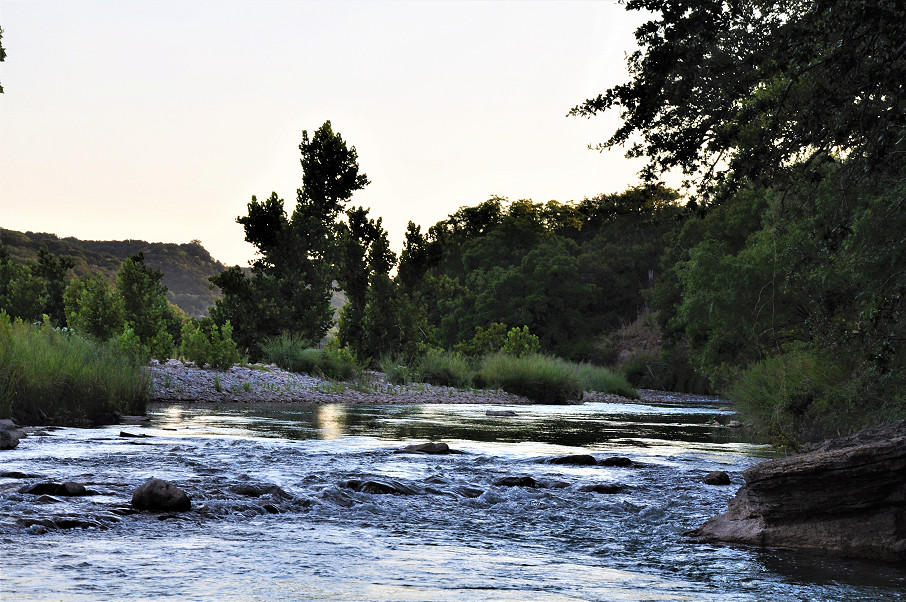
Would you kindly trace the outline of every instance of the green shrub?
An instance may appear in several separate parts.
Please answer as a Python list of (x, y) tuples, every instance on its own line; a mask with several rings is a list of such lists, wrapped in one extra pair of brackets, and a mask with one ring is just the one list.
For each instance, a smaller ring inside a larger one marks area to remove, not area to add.
[(385, 355), (378, 362), (378, 366), (390, 383), (398, 385), (410, 384), (418, 379), (418, 375), (417, 371), (410, 367), (408, 361), (404, 358)]
[(52, 328), (48, 321), (38, 327), (12, 320), (0, 310), (0, 417), (10, 417), (24, 424), (55, 424), (78, 425), (116, 422), (116, 414), (142, 414), (150, 395), (150, 378), (142, 366), (121, 352), (118, 344), (102, 342), (74, 333)]
[(236, 344), (232, 338), (232, 327), (229, 320), (221, 327), (207, 321), (209, 333), (205, 332), (203, 326), (197, 320), (191, 319), (183, 324), (181, 335), (181, 355), (201, 368), (207, 364), (216, 369), (226, 370), (239, 361), (240, 357)]
[(622, 375), (614, 373), (606, 368), (586, 363), (575, 364), (575, 371), (585, 391), (615, 394), (634, 399), (639, 399), (639, 394)]
[(216, 325), (212, 325), (211, 342), (211, 355), (208, 363), (218, 369), (226, 370), (241, 360), (240, 355), (236, 344), (232, 337), (233, 328), (228, 319), (219, 329)]
[(346, 347), (333, 346), (329, 344), (322, 352), (321, 361), (319, 368), (321, 375), (336, 380), (347, 380), (354, 377), (361, 372), (357, 359), (354, 353)]
[(308, 347), (305, 340), (291, 333), (284, 333), (278, 336), (267, 338), (262, 346), (262, 353), (265, 360), (291, 372), (303, 372), (314, 375), (340, 380), (346, 380), (355, 376), (360, 372), (355, 355), (346, 348), (341, 348), (334, 344), (325, 349), (319, 349)]
[(279, 335), (266, 338), (260, 347), (264, 361), (276, 365), (285, 370), (293, 372), (310, 372), (316, 361), (313, 357), (307, 361), (303, 358), (310, 342), (294, 333), (284, 332)]
[(120, 335), (113, 342), (113, 344), (120, 354), (134, 363), (139, 364), (144, 364), (148, 359), (148, 353), (145, 347), (143, 347), (138, 337), (131, 327), (126, 327)]
[(875, 367), (864, 365), (858, 357), (839, 357), (823, 349), (817, 349), (806, 344), (786, 346), (782, 352), (753, 364), (743, 370), (728, 392), (728, 397), (736, 403), (745, 418), (780, 444), (794, 448), (803, 443), (820, 441), (830, 437), (844, 435), (885, 422), (906, 417), (906, 375), (897, 371), (882, 372)]
[(519, 357), (499, 353), (485, 358), (481, 370), (481, 381), (487, 385), (500, 388), (511, 393), (524, 396), (538, 403), (562, 404), (581, 399), (583, 392), (582, 384), (573, 365), (561, 359), (539, 354), (530, 354)]
[(423, 382), (443, 386), (449, 386), (459, 388), (468, 388), (472, 386), (474, 378), (473, 370), (464, 356), (456, 352), (446, 352), (438, 350), (430, 350), (417, 361), (417, 371), (419, 379)]
[(665, 349), (657, 353), (642, 353), (633, 356), (621, 366), (628, 381), (636, 387), (699, 394), (708, 394), (713, 391), (708, 378), (692, 366), (687, 354), (676, 350)]
[(506, 335), (506, 340), (501, 350), (504, 354), (516, 357), (522, 357), (529, 354), (536, 354), (540, 352), (541, 348), (538, 337), (529, 333), (528, 325), (521, 328), (517, 327), (512, 328)]
[(506, 343), (507, 339), (507, 326), (501, 322), (490, 323), (487, 329), (477, 325), (475, 329), (475, 334), (470, 341), (458, 344), (454, 346), (454, 351), (458, 352), (469, 357), (480, 357), (500, 351)]
[(180, 356), (192, 362), (199, 367), (203, 367), (207, 363), (211, 353), (211, 342), (209, 338), (202, 330), (197, 320), (192, 319), (185, 322), (182, 327), (181, 336)]

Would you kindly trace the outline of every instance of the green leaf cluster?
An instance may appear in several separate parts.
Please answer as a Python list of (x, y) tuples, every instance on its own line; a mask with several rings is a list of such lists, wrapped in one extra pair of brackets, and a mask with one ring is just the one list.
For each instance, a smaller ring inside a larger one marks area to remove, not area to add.
[(223, 326), (218, 326), (208, 320), (202, 321), (190, 319), (183, 323), (181, 333), (180, 355), (192, 362), (199, 367), (209, 365), (213, 368), (223, 370), (228, 369), (240, 360), (240, 354), (235, 343), (232, 338), (232, 326), (228, 320)]

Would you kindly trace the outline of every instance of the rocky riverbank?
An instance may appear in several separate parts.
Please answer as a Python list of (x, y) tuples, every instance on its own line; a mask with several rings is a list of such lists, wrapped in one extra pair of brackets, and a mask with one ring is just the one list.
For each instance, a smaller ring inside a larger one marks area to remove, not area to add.
[(729, 502), (727, 512), (711, 519), (689, 535), (697, 542), (724, 542), (766, 547), (792, 548), (832, 556), (906, 562), (906, 419), (865, 431), (849, 437), (826, 441), (810, 452), (758, 464), (741, 473), (746, 483)]
[[(172, 359), (164, 363), (152, 362), (149, 368), (152, 379), (152, 402), (181, 401), (208, 402), (289, 403), (359, 403), (380, 404), (409, 403), (475, 403), (517, 405), (532, 403), (529, 399), (499, 390), (464, 390), (421, 383), (404, 385), (395, 385), (387, 381), (382, 373), (367, 370), (355, 382), (339, 382), (308, 375), (287, 372), (274, 365), (235, 366), (225, 371), (198, 368), (189, 362), (185, 363)], [(604, 401), (606, 397), (595, 396), (596, 401)]]

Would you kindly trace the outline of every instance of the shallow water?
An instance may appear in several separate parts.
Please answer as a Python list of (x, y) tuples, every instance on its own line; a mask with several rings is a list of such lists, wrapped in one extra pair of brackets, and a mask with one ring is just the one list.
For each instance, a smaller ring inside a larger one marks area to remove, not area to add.
[[(592, 403), (576, 406), (513, 406), (516, 417), (486, 417), (487, 405), (302, 406), (170, 405), (152, 407), (150, 426), (55, 430), (48, 436), (33, 436), (0, 457), (0, 470), (41, 475), (30, 479), (0, 478), (1, 599), (348, 600), (895, 600), (904, 598), (906, 572), (892, 566), (823, 560), (799, 554), (688, 544), (681, 534), (721, 511), (742, 481), (739, 472), (773, 453), (767, 446), (744, 441), (744, 432), (702, 426), (720, 412), (718, 399), (680, 397), (655, 403)], [(155, 514), (117, 515), (138, 485), (150, 476), (171, 480), (189, 492), (194, 511), (161, 519)], [(51, 479), (79, 481), (100, 494), (37, 505), (34, 496), (15, 493), (23, 484)], [(543, 459), (570, 453), (629, 456), (636, 464), (628, 468), (550, 465)], [(89, 519), (96, 527), (64, 530), (22, 526), (21, 520), (63, 516)], [(462, 453), (440, 456), (393, 453), (404, 444), (440, 439)], [(349, 480), (374, 480), (410, 492), (406, 495), (380, 495), (353, 491)], [(502, 487), (492, 484), (504, 476), (532, 476), (543, 488)], [(704, 486), (700, 477), (712, 470), (728, 471), (733, 487)], [(583, 493), (581, 486), (619, 483), (625, 490), (616, 494)], [(119, 437), (120, 431), (151, 436), (142, 438)]]

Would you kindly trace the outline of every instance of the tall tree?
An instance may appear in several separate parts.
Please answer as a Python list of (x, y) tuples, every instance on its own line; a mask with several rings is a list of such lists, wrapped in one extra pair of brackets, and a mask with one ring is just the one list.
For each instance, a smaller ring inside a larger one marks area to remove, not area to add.
[(225, 294), (212, 311), (212, 315), (220, 324), (229, 319), (234, 326), (236, 339), (255, 353), (257, 343), (266, 337), (288, 331), (314, 342), (322, 338), (332, 323), (333, 317), (331, 306), (332, 284), (337, 276), (339, 226), (338, 217), (353, 193), (369, 184), (366, 175), (359, 172), (356, 148), (348, 146), (339, 133), (333, 131), (330, 121), (326, 121), (312, 136), (303, 130), (301, 143), (302, 187), (297, 190), (296, 203), (291, 215), (287, 215), (283, 200), (274, 193), (261, 203), (254, 196), (248, 206), (248, 215), (236, 218), (244, 228), (246, 240), (256, 247), (260, 257), (253, 264), (251, 277), (247, 277), (236, 268), (214, 277), (212, 281)]
[(695, 185), (703, 200), (724, 198), (747, 181), (782, 186), (817, 173), (823, 161), (835, 156), (849, 158), (850, 177), (861, 178), (884, 172), (906, 152), (906, 4), (889, 0), (628, 0), (627, 10), (646, 10), (660, 15), (639, 27), (635, 34), (641, 48), (628, 57), (631, 80), (575, 107), (570, 114), (588, 117), (617, 108), (624, 122), (599, 149), (630, 144), (627, 156), (648, 158), (642, 175), (651, 181), (670, 170), (681, 170), (689, 187)]

